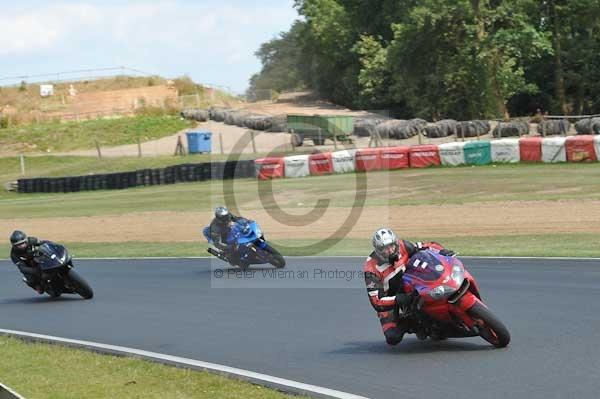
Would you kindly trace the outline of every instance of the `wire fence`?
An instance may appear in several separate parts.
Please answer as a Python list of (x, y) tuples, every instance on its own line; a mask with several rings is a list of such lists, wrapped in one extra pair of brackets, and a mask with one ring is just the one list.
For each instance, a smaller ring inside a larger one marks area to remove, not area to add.
[(31, 84), (58, 83), (71, 82), (85, 80), (96, 80), (112, 78), (116, 76), (132, 75), (140, 77), (151, 76), (156, 76), (154, 74), (127, 67), (121, 66), (119, 67), (114, 67), (90, 69), (85, 69), (65, 71), (49, 73), (28, 75), (8, 76), (0, 77), (0, 86), (9, 87), (15, 87), (20, 85), (24, 82)]

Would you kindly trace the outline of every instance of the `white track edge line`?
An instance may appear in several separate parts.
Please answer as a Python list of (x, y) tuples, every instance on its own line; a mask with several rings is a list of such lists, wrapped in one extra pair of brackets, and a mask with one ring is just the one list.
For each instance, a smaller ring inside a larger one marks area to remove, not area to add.
[(1, 383), (0, 384), (0, 392), (4, 391), (7, 392), (11, 395), (16, 399), (25, 399), (25, 398), (17, 393), (13, 390), (7, 386)]
[(104, 353), (134, 356), (157, 362), (188, 367), (217, 373), (239, 378), (261, 385), (281, 390), (289, 393), (316, 396), (322, 398), (351, 399), (369, 399), (362, 396), (304, 383), (246, 370), (192, 359), (125, 347), (59, 337), (4, 329), (0, 329), (0, 334), (9, 336), (13, 336), (31, 340), (62, 344), (87, 349), (91, 349)]

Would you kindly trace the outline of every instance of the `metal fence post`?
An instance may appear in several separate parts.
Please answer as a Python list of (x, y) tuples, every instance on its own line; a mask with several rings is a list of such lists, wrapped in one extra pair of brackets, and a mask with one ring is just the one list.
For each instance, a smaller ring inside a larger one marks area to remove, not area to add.
[(296, 151), (295, 136), (294, 129), (291, 129), (290, 144), (291, 142), (292, 152), (294, 152)]
[(251, 130), (250, 133), (251, 133), (251, 137), (253, 152), (256, 153), (257, 151), (256, 152), (255, 139), (255, 135), (253, 130)]
[(102, 156), (100, 146), (97, 140), (95, 138), (94, 140), (97, 151), (99, 159), (100, 158), (102, 158)]

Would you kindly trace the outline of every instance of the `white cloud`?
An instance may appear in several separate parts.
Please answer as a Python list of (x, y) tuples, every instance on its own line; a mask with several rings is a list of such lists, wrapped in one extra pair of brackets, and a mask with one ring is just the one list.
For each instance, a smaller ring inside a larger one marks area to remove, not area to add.
[[(109, 66), (110, 61), (122, 60), (123, 65), (141, 69), (168, 63), (175, 70), (179, 63), (182, 74), (189, 70), (190, 65), (201, 67), (202, 63), (221, 64), (225, 67), (240, 64), (238, 69), (245, 79), (260, 66), (253, 54), (261, 44), (289, 27), (296, 16), (291, 0), (282, 1), (277, 6), (262, 4), (260, 0), (252, 2), (217, 0), (197, 2), (180, 1), (138, 2), (121, 4), (115, 2), (101, 3), (90, 0), (83, 2), (46, 5), (39, 3), (35, 6), (4, 9), (0, 17), (0, 56), (36, 57), (43, 53), (56, 57), (77, 54), (79, 62), (104, 60), (102, 65), (66, 65), (66, 69)], [(6, 63), (0, 70), (8, 70)], [(161, 69), (149, 72), (162, 73)]]
[(15, 11), (5, 10), (0, 16), (0, 53), (5, 55), (34, 53), (41, 50), (47, 50), (60, 45), (68, 40), (69, 35), (94, 22), (96, 18), (92, 6), (82, 5), (72, 5), (68, 6), (53, 6), (32, 11)]

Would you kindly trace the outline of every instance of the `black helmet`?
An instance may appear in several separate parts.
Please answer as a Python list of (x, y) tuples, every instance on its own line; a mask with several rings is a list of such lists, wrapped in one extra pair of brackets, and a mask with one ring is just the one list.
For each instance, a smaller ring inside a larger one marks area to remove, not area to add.
[(231, 214), (227, 208), (222, 206), (220, 206), (215, 209), (215, 217), (219, 223), (224, 224), (230, 222), (232, 218)]
[(22, 249), (26, 248), (28, 243), (27, 236), (25, 233), (19, 230), (15, 230), (11, 235), (10, 237), (10, 241), (12, 246), (17, 248)]

